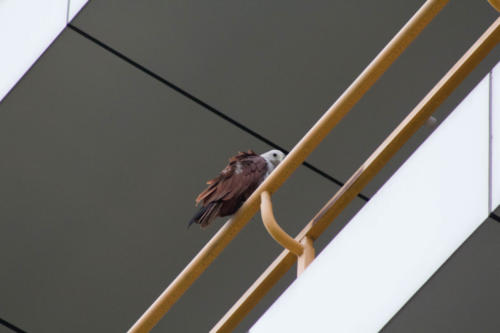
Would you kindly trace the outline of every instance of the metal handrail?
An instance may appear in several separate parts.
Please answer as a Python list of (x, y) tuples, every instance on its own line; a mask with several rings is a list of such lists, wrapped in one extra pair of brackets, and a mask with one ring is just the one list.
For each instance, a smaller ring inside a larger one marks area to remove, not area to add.
[(488, 1), (492, 7), (496, 9), (499, 13), (500, 11), (500, 0), (488, 0)]
[[(340, 213), (357, 195), (362, 189), (380, 170), (411, 136), (422, 126), (435, 110), (480, 62), (500, 41), (500, 18), (498, 18), (448, 72), (374, 152), (353, 175), (294, 239), (300, 241), (312, 239), (316, 239)], [(210, 332), (230, 332), (241, 320), (260, 300), (283, 275), (294, 265), (296, 257), (288, 251), (284, 250), (213, 328)]]
[(220, 229), (137, 321), (128, 332), (147, 332), (152, 329), (172, 306), (221, 252), (255, 214), (259, 210), (260, 194), (264, 191), (274, 193), (286, 180), (305, 160), (308, 156), (382, 75), (399, 56), (446, 4), (449, 0), (427, 0), (417, 12), (355, 80), (338, 99), (306, 134), (272, 173), (247, 200), (233, 217), (227, 222)]

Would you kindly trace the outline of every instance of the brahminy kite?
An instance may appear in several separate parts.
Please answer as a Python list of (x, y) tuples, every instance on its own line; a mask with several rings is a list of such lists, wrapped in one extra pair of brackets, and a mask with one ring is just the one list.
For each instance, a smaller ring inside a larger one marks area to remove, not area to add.
[(200, 193), (196, 199), (196, 206), (201, 202), (202, 206), (189, 222), (188, 227), (195, 222), (203, 228), (207, 227), (216, 217), (221, 217), (233, 215), (260, 184), (284, 158), (285, 154), (278, 150), (272, 150), (262, 154), (258, 155), (251, 150), (244, 152), (240, 152), (235, 156), (229, 159), (229, 163), (220, 173), (217, 177), (207, 182), (208, 186), (204, 191)]

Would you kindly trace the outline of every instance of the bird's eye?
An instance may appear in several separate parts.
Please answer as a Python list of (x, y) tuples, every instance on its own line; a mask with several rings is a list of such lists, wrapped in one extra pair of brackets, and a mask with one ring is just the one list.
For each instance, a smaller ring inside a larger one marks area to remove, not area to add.
[(277, 157), (277, 154), (275, 153), (273, 153), (273, 157)]

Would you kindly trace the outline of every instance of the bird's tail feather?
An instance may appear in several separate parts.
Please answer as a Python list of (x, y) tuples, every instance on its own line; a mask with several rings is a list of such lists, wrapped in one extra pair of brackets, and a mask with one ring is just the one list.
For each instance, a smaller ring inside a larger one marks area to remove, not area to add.
[(188, 224), (188, 228), (194, 223), (200, 224), (200, 227), (203, 228), (207, 227), (218, 215), (220, 209), (220, 205), (217, 203), (213, 202), (205, 206), (200, 208), (200, 209), (193, 217), (189, 222)]

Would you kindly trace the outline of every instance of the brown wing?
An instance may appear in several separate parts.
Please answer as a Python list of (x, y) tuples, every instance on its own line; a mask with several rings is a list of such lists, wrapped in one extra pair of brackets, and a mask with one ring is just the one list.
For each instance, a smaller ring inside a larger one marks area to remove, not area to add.
[[(209, 186), (196, 199), (197, 205), (200, 201), (205, 206), (213, 202), (222, 202), (245, 200), (256, 188), (260, 183), (267, 170), (267, 165), (265, 160), (260, 156), (249, 150), (247, 153), (239, 153), (228, 161), (230, 162), (223, 171), (215, 178), (207, 182)], [(241, 172), (237, 172), (237, 165), (239, 164)], [(236, 201), (234, 204), (238, 204)]]

